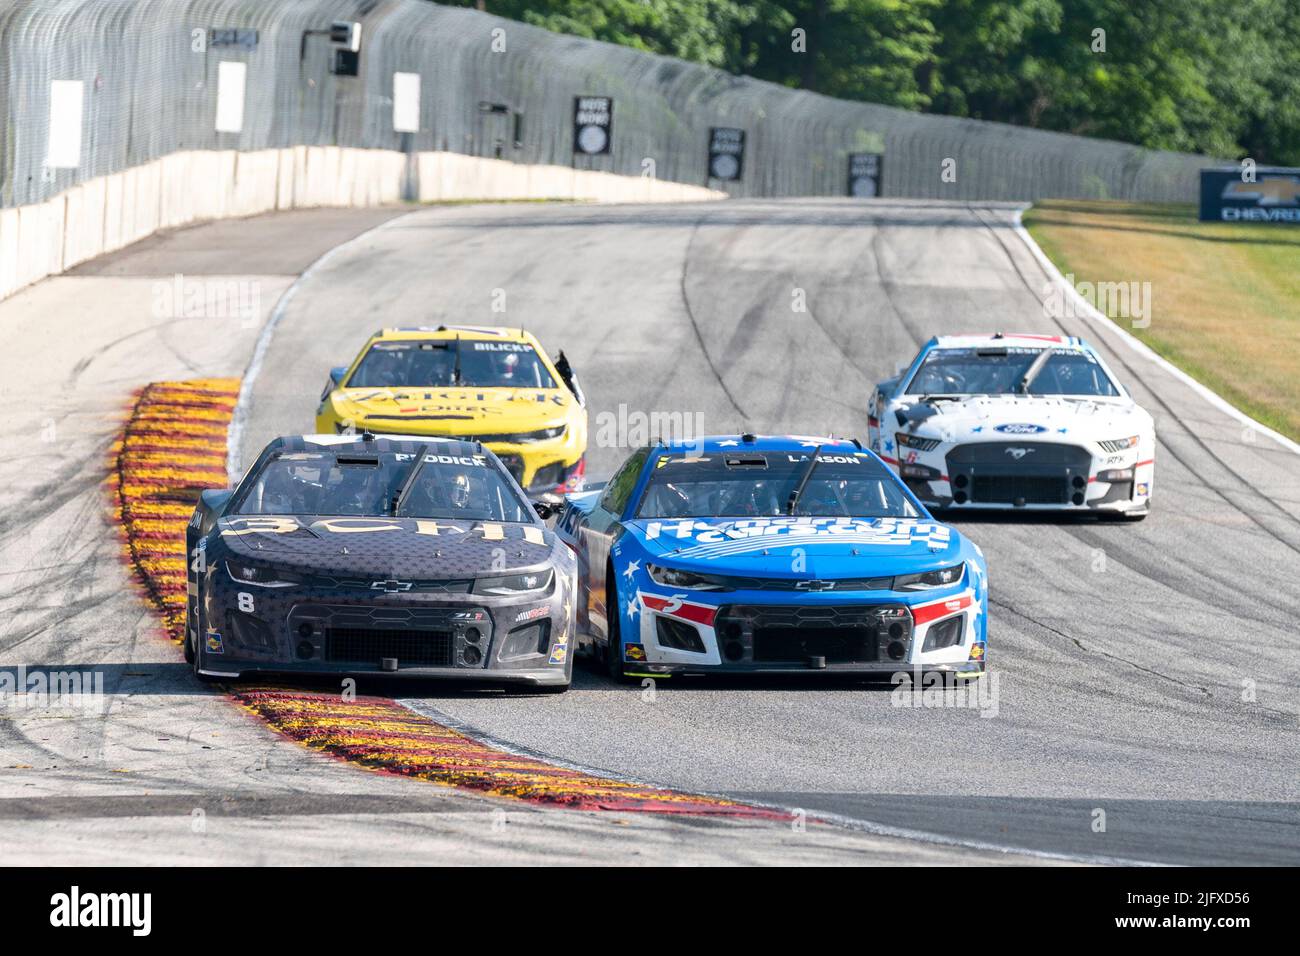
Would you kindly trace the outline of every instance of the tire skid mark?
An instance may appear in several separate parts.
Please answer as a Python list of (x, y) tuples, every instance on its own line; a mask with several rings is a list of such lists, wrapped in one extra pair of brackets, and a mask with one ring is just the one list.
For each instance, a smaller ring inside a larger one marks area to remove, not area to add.
[[(306, 747), (368, 769), (414, 778), (487, 796), (504, 797), (556, 808), (790, 820), (785, 811), (605, 777), (492, 746), (412, 711), (390, 699), (261, 686), (227, 687), (232, 699), (282, 735)], [(185, 530), (200, 490), (226, 487), (227, 434), (241, 387), (236, 378), (151, 383), (136, 393), (119, 439), (113, 444), (107, 486), (120, 529), (124, 554), (146, 598), (160, 615), (166, 636), (177, 645), (184, 639), (187, 589)]]

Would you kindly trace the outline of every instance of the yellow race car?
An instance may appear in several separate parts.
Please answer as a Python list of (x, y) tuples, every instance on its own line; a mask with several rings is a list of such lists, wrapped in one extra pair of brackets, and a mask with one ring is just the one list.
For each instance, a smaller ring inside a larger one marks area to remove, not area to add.
[(381, 433), (477, 439), (492, 450), (528, 494), (553, 500), (583, 486), (588, 419), (586, 405), (578, 380), (562, 351), (553, 362), (533, 335), (521, 329), (445, 325), (434, 328), (386, 328), (373, 335), (350, 366), (333, 368), (317, 409), (316, 430), (320, 433)]

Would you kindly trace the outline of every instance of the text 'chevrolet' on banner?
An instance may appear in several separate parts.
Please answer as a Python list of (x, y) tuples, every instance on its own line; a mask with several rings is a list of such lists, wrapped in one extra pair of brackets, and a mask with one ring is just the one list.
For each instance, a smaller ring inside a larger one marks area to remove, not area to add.
[(595, 96), (577, 96), (574, 100), (574, 153), (589, 155), (609, 154), (611, 148), (612, 134), (612, 98)]
[(1300, 224), (1300, 168), (1232, 166), (1200, 170), (1200, 221)]
[(877, 153), (849, 153), (848, 161), (847, 195), (859, 198), (873, 198), (881, 195), (881, 177), (883, 154)]
[(745, 140), (745, 130), (721, 127), (711, 127), (710, 132), (708, 170), (710, 178), (726, 181), (740, 181), (743, 174)]

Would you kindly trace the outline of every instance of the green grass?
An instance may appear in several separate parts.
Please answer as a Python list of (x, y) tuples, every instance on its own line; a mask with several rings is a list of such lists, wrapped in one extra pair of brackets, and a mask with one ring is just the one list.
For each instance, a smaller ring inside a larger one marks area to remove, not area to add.
[(1133, 328), (1129, 319), (1114, 320), (1160, 354), (1255, 419), (1294, 439), (1300, 439), (1300, 229), (1284, 225), (1200, 223), (1193, 205), (1063, 200), (1039, 202), (1023, 217), (1029, 232), (1062, 273), (1073, 274), (1075, 282), (1151, 282), (1150, 325), (1144, 329)]

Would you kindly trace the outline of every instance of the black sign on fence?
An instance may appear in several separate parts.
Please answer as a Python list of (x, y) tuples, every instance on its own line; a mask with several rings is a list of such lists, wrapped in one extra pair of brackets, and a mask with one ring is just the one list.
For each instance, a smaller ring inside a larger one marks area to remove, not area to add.
[(850, 197), (865, 198), (873, 198), (881, 195), (881, 181), (883, 154), (877, 153), (849, 153), (848, 160), (847, 193)]
[(1200, 170), (1200, 219), (1204, 221), (1283, 223), (1300, 225), (1300, 169), (1292, 168), (1235, 166)]
[(211, 28), (209, 32), (208, 47), (213, 48), (234, 48), (251, 52), (257, 48), (259, 40), (259, 33), (257, 29), (241, 28)]
[(711, 178), (726, 181), (738, 181), (742, 179), (744, 161), (745, 131), (733, 128), (713, 127), (710, 132), (708, 163), (708, 173)]
[(576, 96), (574, 102), (573, 150), (577, 154), (592, 155), (606, 154), (610, 152), (612, 139), (612, 97)]

